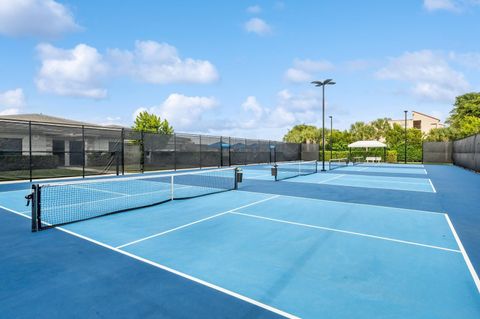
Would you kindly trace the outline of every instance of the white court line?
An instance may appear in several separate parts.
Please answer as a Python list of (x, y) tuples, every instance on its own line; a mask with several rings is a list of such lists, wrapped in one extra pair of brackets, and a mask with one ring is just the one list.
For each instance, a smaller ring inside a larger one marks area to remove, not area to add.
[[(381, 208), (385, 208), (391, 210), (402, 210), (408, 213), (420, 213), (425, 214), (444, 215), (444, 213), (436, 212), (432, 211), (428, 211), (413, 209), (389, 206), (358, 203), (347, 202), (313, 198), (308, 197), (304, 197), (289, 195), (279, 195), (282, 197), (298, 199), (303, 200), (307, 200), (321, 202), (327, 202), (346, 205), (363, 206)], [(257, 194), (272, 195), (271, 193), (256, 192), (246, 191), (240, 190), (241, 192)]]
[[(88, 241), (92, 243), (111, 250), (155, 267), (174, 274), (194, 282), (241, 300), (290, 319), (301, 319), (301, 318), (253, 299), (250, 298), (235, 292), (200, 279), (163, 265), (133, 254), (114, 247), (96, 240), (74, 232), (62, 227), (55, 227), (56, 229), (81, 239)], [(29, 216), (26, 216), (14, 210), (1, 206), (0, 208), (26, 218), (31, 219)]]
[(129, 194), (117, 192), (105, 190), (100, 189), (96, 188), (89, 188), (78, 186), (73, 186), (71, 187), (85, 190), (92, 190), (100, 192), (108, 193), (113, 194), (125, 196), (126, 196)]
[(432, 179), (428, 179), (432, 188), (433, 192), (436, 193), (436, 190), (431, 180)]
[(249, 204), (238, 207), (227, 211), (210, 216), (196, 221), (179, 226), (174, 228), (145, 237), (116, 247), (118, 249), (138, 243), (147, 240), (164, 235), (171, 232), (184, 228), (188, 227), (192, 225), (218, 217), (229, 213), (233, 211), (238, 210), (258, 204), (278, 197), (281, 195), (276, 195), (257, 201), (253, 202)]
[(479, 293), (480, 293), (480, 280), (474, 268), (460, 239), (448, 215), (449, 214), (445, 214), (445, 218), (451, 230), (459, 248), (463, 256), (464, 260), (471, 275)]
[(328, 181), (334, 180), (340, 178), (347, 175), (343, 174), (341, 175), (337, 175), (339, 176), (334, 177), (318, 182), (316, 182), (316, 184), (320, 184), (324, 183)]
[(389, 241), (405, 244), (435, 249), (453, 252), (460, 253), (462, 252), (459, 250), (453, 249), (437, 246), (424, 244), (387, 237), (385, 237), (356, 232), (343, 230), (339, 229), (313, 225), (272, 218), (249, 214), (232, 211), (231, 214), (241, 215), (254, 218), (267, 220), (276, 222), (288, 224), (310, 228), (319, 229), (329, 231), (342, 233), (359, 236)]

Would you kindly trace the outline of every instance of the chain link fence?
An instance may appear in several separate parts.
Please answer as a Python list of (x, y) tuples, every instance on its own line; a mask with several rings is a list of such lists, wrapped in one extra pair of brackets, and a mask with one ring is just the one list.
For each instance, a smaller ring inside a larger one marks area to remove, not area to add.
[(452, 163), (452, 152), (453, 142), (424, 142), (422, 148), (423, 163)]
[(178, 133), (170, 135), (141, 132), (125, 128), (57, 124), (8, 120), (0, 120), (0, 180), (27, 180), (66, 177), (83, 177), (92, 175), (138, 173), (151, 171), (201, 168), (281, 162), (279, 161), (318, 160), (318, 144), (302, 144), (228, 137)]

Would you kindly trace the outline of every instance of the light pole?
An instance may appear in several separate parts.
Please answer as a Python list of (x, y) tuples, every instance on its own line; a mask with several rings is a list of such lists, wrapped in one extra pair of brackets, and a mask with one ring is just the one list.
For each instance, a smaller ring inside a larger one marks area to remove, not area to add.
[(333, 137), (332, 138), (333, 130), (333, 116), (329, 116), (330, 120), (331, 127), (330, 134), (330, 143), (329, 141), (330, 147), (330, 159), (332, 159), (333, 153), (333, 143), (332, 145)]
[(326, 171), (325, 168), (325, 86), (328, 85), (333, 85), (336, 83), (331, 79), (327, 79), (323, 81), (314, 81), (310, 82), (317, 87), (322, 87), (322, 170), (320, 171)]
[(404, 110), (405, 116), (405, 123), (404, 132), (405, 130), (404, 137), (405, 141), (404, 142), (404, 162), (406, 165), (407, 161), (407, 115), (408, 111), (406, 110)]

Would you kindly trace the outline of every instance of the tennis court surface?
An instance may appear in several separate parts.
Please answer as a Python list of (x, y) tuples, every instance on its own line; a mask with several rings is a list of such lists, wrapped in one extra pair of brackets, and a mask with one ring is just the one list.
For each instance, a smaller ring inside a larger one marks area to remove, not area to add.
[[(99, 178), (77, 181), (68, 180), (44, 182), (32, 199), (38, 219), (32, 223), (32, 208), (26, 205), (25, 196), (31, 193), (31, 183), (0, 184), (0, 220), (2, 224), (0, 307), (5, 318), (66, 318), (380, 318), (480, 318), (480, 284), (477, 273), (480, 268), (480, 202), (480, 175), (454, 166), (436, 165), (366, 164), (332, 167), (321, 173), (321, 166), (279, 163), (274, 178), (271, 165), (242, 166), (243, 181), (238, 183), (235, 169), (204, 170), (181, 173), (147, 174), (122, 178)], [(46, 230), (31, 232), (32, 224)]]

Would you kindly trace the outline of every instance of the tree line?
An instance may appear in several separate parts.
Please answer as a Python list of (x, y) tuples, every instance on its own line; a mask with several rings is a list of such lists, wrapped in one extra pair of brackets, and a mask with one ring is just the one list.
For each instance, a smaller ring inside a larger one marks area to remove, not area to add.
[[(407, 129), (407, 143), (412, 149), (421, 148), (423, 141), (449, 141), (480, 133), (480, 92), (478, 93), (469, 93), (456, 97), (454, 105), (446, 122), (447, 126), (443, 128), (434, 128), (427, 134), (423, 134), (420, 129), (410, 128)], [(390, 125), (389, 122), (390, 118), (380, 118), (368, 123), (359, 121), (352, 124), (348, 130), (333, 130), (330, 135), (330, 130), (326, 129), (325, 144), (327, 149), (340, 151), (348, 149), (348, 144), (360, 140), (377, 140), (384, 141), (390, 149), (397, 149), (404, 146), (405, 136), (404, 127), (398, 124)], [(322, 129), (312, 125), (301, 124), (295, 126), (287, 132), (283, 139), (285, 142), (304, 143), (322, 143)]]

